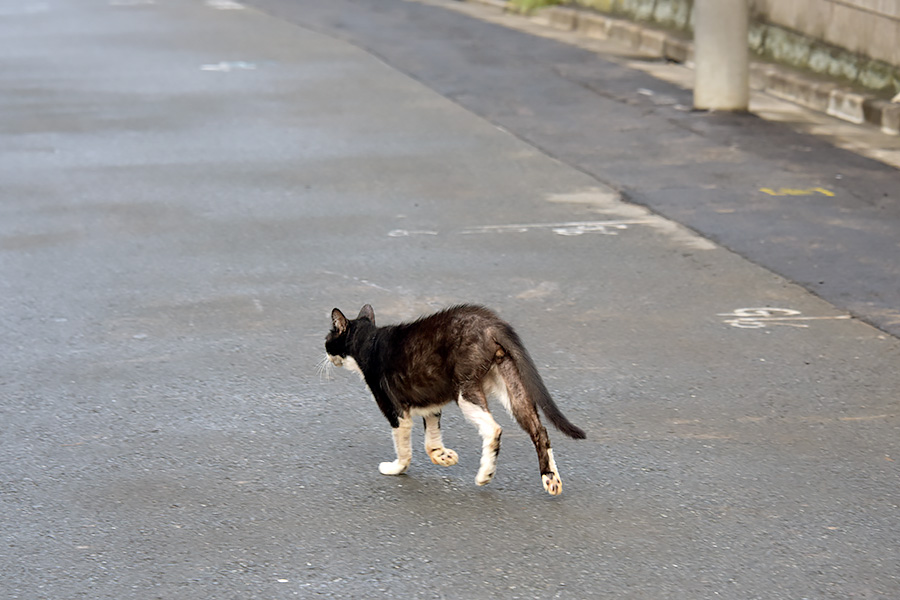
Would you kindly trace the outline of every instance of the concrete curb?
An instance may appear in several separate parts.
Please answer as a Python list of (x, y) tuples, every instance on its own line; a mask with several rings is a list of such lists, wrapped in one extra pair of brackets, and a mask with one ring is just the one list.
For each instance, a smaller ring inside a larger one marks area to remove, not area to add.
[[(816, 79), (785, 67), (759, 61), (751, 61), (750, 75), (752, 88), (852, 123), (861, 124), (865, 123), (879, 127), (885, 134), (900, 135), (900, 104), (883, 100), (871, 95), (851, 90), (838, 84)], [(594, 38), (615, 40), (649, 55), (681, 63), (693, 62), (693, 45), (692, 41), (624, 19), (570, 7), (552, 6), (541, 10), (540, 15), (550, 27)], [(507, 0), (464, 0), (506, 11)]]

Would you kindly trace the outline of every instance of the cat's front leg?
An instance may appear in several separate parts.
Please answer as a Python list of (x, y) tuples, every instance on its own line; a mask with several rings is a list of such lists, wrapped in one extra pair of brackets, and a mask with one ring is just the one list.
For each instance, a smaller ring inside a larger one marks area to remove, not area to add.
[(380, 463), (379, 468), (380, 473), (387, 475), (398, 475), (404, 473), (408, 468), (411, 462), (412, 455), (411, 440), (412, 419), (407, 415), (398, 419), (398, 426), (392, 429), (392, 435), (397, 459), (391, 462), (384, 462)]
[(435, 464), (443, 466), (451, 466), (457, 464), (458, 460), (458, 455), (454, 450), (444, 447), (442, 439), (440, 424), (441, 412), (439, 411), (434, 414), (423, 416), (425, 427), (425, 449), (431, 460)]

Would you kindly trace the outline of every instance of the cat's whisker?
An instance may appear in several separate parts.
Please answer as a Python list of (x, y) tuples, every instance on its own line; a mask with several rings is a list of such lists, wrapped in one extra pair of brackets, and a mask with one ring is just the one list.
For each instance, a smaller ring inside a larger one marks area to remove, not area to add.
[(317, 365), (316, 370), (321, 382), (322, 381), (329, 381), (333, 379), (332, 372), (333, 374), (333, 364), (327, 354), (326, 354), (321, 361)]

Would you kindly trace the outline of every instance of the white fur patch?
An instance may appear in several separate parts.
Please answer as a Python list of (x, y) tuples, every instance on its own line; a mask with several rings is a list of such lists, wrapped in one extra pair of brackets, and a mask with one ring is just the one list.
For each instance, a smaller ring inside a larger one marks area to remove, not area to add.
[(354, 358), (350, 356), (343, 357), (330, 355), (326, 353), (328, 358), (335, 366), (344, 368), (359, 375), (364, 381), (364, 374)]
[(426, 452), (430, 453), (434, 450), (439, 449), (443, 447), (442, 434), (439, 424), (439, 417), (434, 414), (424, 416), (425, 424), (425, 441), (424, 441)]
[(433, 463), (443, 466), (451, 466), (457, 464), (458, 460), (458, 456), (456, 452), (448, 448), (443, 447), (442, 434), (440, 427), (440, 414), (436, 412), (424, 416), (425, 426), (425, 437), (424, 444), (426, 452)]
[(392, 435), (397, 459), (391, 462), (383, 462), (379, 464), (379, 472), (385, 475), (398, 475), (404, 473), (408, 468), (411, 462), (412, 455), (411, 444), (411, 436), (412, 420), (408, 417), (400, 419), (399, 427), (392, 429)]
[(399, 475), (405, 472), (408, 468), (409, 464), (403, 464), (398, 460), (388, 462), (383, 462), (379, 464), (379, 472), (384, 475)]
[(548, 455), (550, 467), (554, 473), (559, 474), (557, 466), (555, 462), (552, 448), (548, 448)]
[(552, 474), (542, 474), (542, 482), (545, 489), (548, 493), (555, 496), (560, 494), (562, 490), (562, 484), (554, 458), (553, 450), (548, 448), (548, 457)]
[(443, 405), (436, 404), (431, 406), (423, 407), (410, 407), (410, 416), (419, 417), (425, 417), (438, 414), (442, 412)]
[(486, 396), (490, 399), (494, 399), (498, 400), (509, 414), (513, 416), (508, 388), (504, 378), (495, 364), (488, 372), (482, 381), (482, 388)]
[(343, 367), (352, 372), (354, 372), (363, 377), (363, 372), (354, 358), (349, 356), (343, 358)]
[(492, 447), (497, 441), (503, 431), (493, 418), (490, 412), (479, 406), (466, 400), (460, 395), (458, 399), (458, 403), (465, 418), (476, 426), (482, 438), (482, 455), (478, 472), (475, 480), (477, 485), (484, 485), (490, 482), (496, 472), (496, 452)]
[(489, 440), (495, 437), (495, 433), (499, 426), (488, 411), (479, 406), (464, 399), (460, 396), (458, 403), (464, 417), (476, 426), (483, 439)]

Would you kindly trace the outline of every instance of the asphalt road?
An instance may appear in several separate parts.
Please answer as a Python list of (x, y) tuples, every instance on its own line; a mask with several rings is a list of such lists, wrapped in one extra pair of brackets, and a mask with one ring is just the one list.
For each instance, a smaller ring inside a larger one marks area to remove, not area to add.
[(821, 140), (750, 115), (706, 114), (684, 110), (693, 104), (690, 92), (598, 56), (594, 52), (522, 33), (443, 9), (459, 2), (436, 0), (336, 0), (325, 3), (306, 0), (249, 0), (273, 14), (358, 45), (454, 101), (547, 153), (611, 186), (630, 200), (687, 226), (756, 263), (798, 283), (842, 309), (895, 335), (900, 335), (900, 179), (897, 169), (834, 147)]
[[(473, 107), (467, 71), (441, 71), (460, 83), (455, 96), (409, 66), (450, 56), (436, 31), (409, 41), (385, 24), (440, 21), (483, 63), (483, 40), (511, 35), (522, 67), (540, 65), (523, 49), (549, 50), (614, 79), (611, 67), (571, 49), (482, 25), (441, 9), (396, 0), (270, 3), (265, 14), (224, 0), (12, 1), (0, 9), (0, 191), (0, 354), (0, 595), (10, 599), (239, 598), (896, 598), (900, 593), (898, 397), (900, 342), (771, 270), (677, 223), (619, 198), (629, 169), (657, 182), (653, 194), (676, 205), (689, 187), (663, 186), (662, 172), (700, 183), (713, 175), (682, 159), (697, 140), (741, 154), (705, 197), (732, 203), (742, 181), (771, 173), (771, 186), (796, 186), (777, 157), (794, 134), (752, 119), (682, 115), (683, 145), (660, 129), (657, 151), (641, 154), (657, 125), (677, 118), (613, 98), (598, 126), (619, 132), (615, 139), (580, 130), (585, 154), (613, 144), (624, 156), (604, 179)], [(444, 419), (445, 442), (460, 453), (460, 465), (444, 469), (428, 462), (416, 431), (413, 465), (404, 477), (382, 477), (376, 467), (393, 453), (388, 427), (356, 376), (338, 371), (331, 380), (317, 375), (332, 306), (353, 312), (368, 301), (385, 324), (461, 301), (489, 304), (518, 328), (563, 411), (589, 434), (583, 442), (550, 431), (565, 490), (555, 499), (543, 491), (530, 441), (500, 410), (495, 415), (505, 429), (497, 476), (486, 488), (474, 485), (480, 447), (478, 433), (451, 408)], [(536, 92), (563, 123), (571, 111), (566, 90), (505, 88), (506, 61), (497, 59), (494, 84), (510, 95), (493, 109), (550, 130), (558, 125), (528, 113)], [(840, 159), (872, 173), (871, 186), (896, 179), (896, 173), (838, 152)], [(365, 22), (385, 40), (373, 55), (358, 38)], [(763, 141), (763, 131), (775, 135), (768, 159), (740, 149)]]

